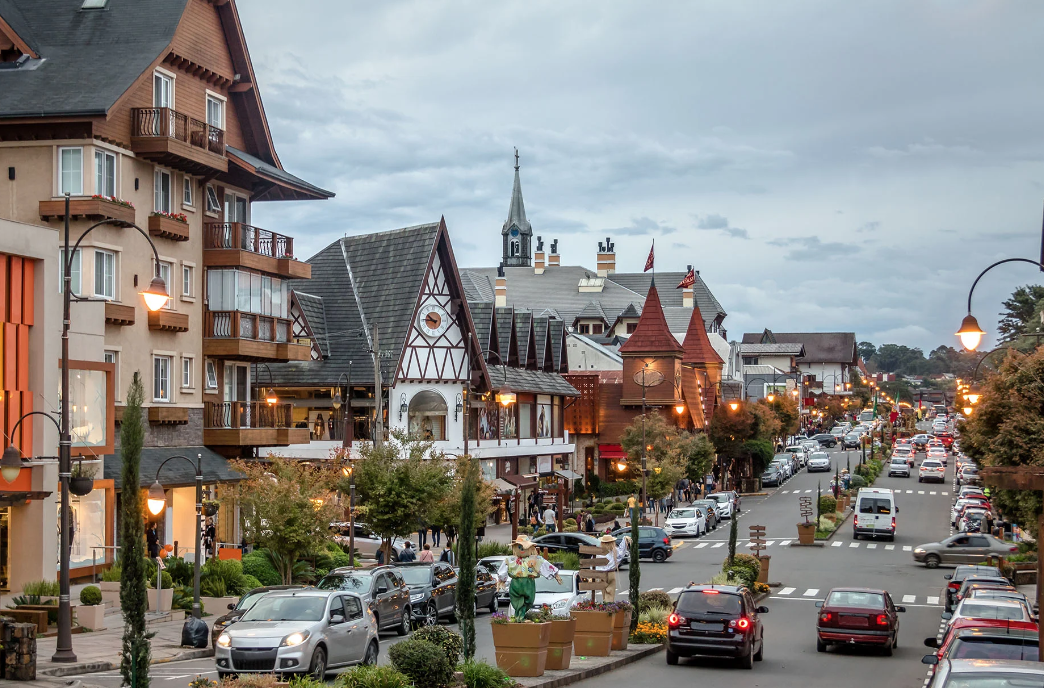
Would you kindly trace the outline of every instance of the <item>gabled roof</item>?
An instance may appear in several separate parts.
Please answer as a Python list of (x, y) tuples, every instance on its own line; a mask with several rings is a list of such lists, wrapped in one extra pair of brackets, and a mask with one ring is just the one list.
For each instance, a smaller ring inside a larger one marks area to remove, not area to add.
[(467, 270), (461, 271), (461, 279), (469, 302), (494, 302), (495, 298), (495, 291), (487, 278), (477, 275)]
[[(229, 460), (205, 446), (178, 446), (178, 452), (192, 458), (192, 462), (176, 461), (167, 463), (163, 470), (162, 483), (168, 487), (195, 485), (195, 470), (193, 466), (197, 455), (201, 455), (200, 465), (204, 480), (208, 484), (223, 482), (237, 482), (243, 479), (244, 475), (230, 468)], [(149, 487), (156, 480), (156, 473), (159, 468), (174, 451), (169, 447), (143, 447), (140, 456), (139, 487)], [(124, 486), (122, 482), (122, 463), (121, 452), (118, 447), (113, 454), (105, 455), (102, 478), (113, 480), (115, 489), (122, 490)]]
[[(804, 352), (798, 360), (802, 363), (814, 363), (823, 362), (855, 365), (859, 359), (856, 344), (855, 332), (790, 333), (772, 332), (767, 330), (774, 338), (776, 342), (799, 343), (804, 347)], [(765, 333), (745, 333), (742, 340), (744, 344), (755, 341), (760, 341)]]
[(531, 312), (527, 311), (515, 311), (514, 318), (518, 350), (519, 367), (530, 367), (532, 363), (535, 366), (536, 355), (535, 350), (535, 344), (533, 336), (533, 317)]
[(533, 317), (533, 333), (535, 344), (536, 365), (538, 369), (544, 369), (546, 356), (549, 352), (548, 343), (548, 319), (545, 317)]
[(296, 298), (309, 327), (314, 337), (315, 342), (323, 356), (326, 357), (330, 355), (330, 350), (325, 312), (325, 301), (320, 297), (294, 289), (293, 293)]
[(743, 373), (745, 376), (750, 375), (763, 375), (782, 376), (789, 375), (786, 372), (770, 365), (759, 364), (757, 365), (743, 365)]
[(741, 354), (756, 355), (785, 355), (798, 356), (802, 355), (804, 348), (800, 343), (795, 342), (771, 343), (742, 343), (740, 348)]
[[(711, 321), (723, 319), (727, 314), (700, 275), (695, 271), (695, 282), (692, 287), (693, 291), (694, 302), (703, 312), (706, 318)], [(607, 276), (607, 280), (620, 285), (642, 296), (646, 296), (652, 283), (652, 273), (638, 272), (640, 273), (612, 273)], [(683, 294), (681, 289), (669, 288), (660, 293), (660, 300), (663, 307), (683, 307)], [(660, 272), (661, 283), (672, 286), (681, 282), (688, 272)]]
[(468, 306), (471, 311), (476, 330), (476, 335), (483, 350), (498, 350), (498, 344), (492, 341), (491, 336), (494, 331), (493, 320), (494, 304), (490, 301), (479, 301), (475, 302), (469, 301)]
[[(230, 146), (226, 146), (230, 162), (238, 165), (245, 170), (265, 179), (276, 182), (270, 189), (254, 197), (254, 201), (277, 200), (300, 200), (308, 198), (324, 199), (334, 197), (334, 193), (320, 188), (305, 181), (287, 172), (280, 168), (250, 154)], [(285, 186), (289, 186), (299, 193), (287, 195), (284, 190)]]
[(0, 36), (6, 36), (22, 53), (38, 59), (38, 45), (25, 18), (15, 3), (11, 0), (0, 0)]
[(634, 332), (620, 348), (621, 354), (634, 353), (683, 353), (682, 347), (671, 333), (663, 313), (656, 287), (652, 284), (642, 310), (642, 314)]
[[(599, 302), (591, 301), (577, 314), (573, 321), (574, 326), (579, 319), (596, 319), (601, 320), (607, 327), (610, 323)], [(633, 304), (629, 304), (628, 308), (633, 308)]]
[(682, 362), (687, 364), (710, 365), (723, 365), (724, 361), (715, 350), (710, 341), (706, 330), (706, 326), (699, 308), (694, 307), (683, 345), (684, 353)]
[(504, 382), (506, 373), (506, 384), (514, 391), (569, 396), (579, 396), (579, 392), (557, 372), (553, 373), (492, 365), (489, 368), (490, 379), (494, 388), (499, 388)]
[(551, 342), (553, 361), (553, 370), (560, 373), (564, 373), (568, 372), (568, 363), (566, 354), (565, 327), (563, 320), (551, 319), (549, 322), (549, 334)]

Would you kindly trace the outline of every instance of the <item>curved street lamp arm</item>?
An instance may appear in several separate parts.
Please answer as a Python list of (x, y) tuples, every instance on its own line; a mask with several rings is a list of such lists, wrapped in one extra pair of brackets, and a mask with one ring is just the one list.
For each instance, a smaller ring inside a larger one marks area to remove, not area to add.
[(170, 460), (177, 459), (182, 459), (191, 463), (196, 471), (196, 478), (202, 478), (201, 465), (201, 454), (199, 454), (195, 462), (187, 456), (177, 455), (169, 457), (162, 462), (157, 469), (155, 482), (159, 482), (159, 476), (162, 469)]
[(971, 315), (971, 310), (972, 296), (975, 288), (979, 280), (990, 270), (1002, 264), (1014, 262), (1022, 262), (1034, 265), (1044, 271), (1044, 264), (1035, 260), (1024, 258), (1009, 258), (995, 262), (986, 268), (976, 277), (969, 291), (967, 302), (967, 312)]
[(83, 232), (65, 257), (66, 265), (62, 266), (67, 270), (71, 267), (71, 258), (79, 248), (82, 241), (88, 234), (96, 228), (103, 225), (117, 225), (123, 227), (131, 226), (145, 237), (153, 251), (156, 263), (156, 276), (159, 276), (159, 269), (160, 261), (157, 248), (147, 232), (135, 224), (109, 218), (96, 223)]
[(980, 366), (990, 355), (998, 351), (1010, 349), (1013, 347), (1006, 345), (995, 348), (987, 352), (981, 357), (974, 370), (971, 380), (973, 382), (977, 380)]
[(21, 422), (30, 416), (39, 415), (46, 417), (54, 423), (60, 435), (61, 433), (61, 427), (57, 419), (54, 418), (50, 413), (42, 411), (33, 411), (23, 415), (15, 424), (10, 432), (9, 437), (13, 439)]
[(507, 375), (506, 371), (507, 365), (500, 354), (496, 352), (489, 349), (481, 349), (480, 352), (480, 356), (487, 353), (496, 356), (501, 365), (504, 369), (503, 380), (504, 385), (508, 384), (507, 383)]

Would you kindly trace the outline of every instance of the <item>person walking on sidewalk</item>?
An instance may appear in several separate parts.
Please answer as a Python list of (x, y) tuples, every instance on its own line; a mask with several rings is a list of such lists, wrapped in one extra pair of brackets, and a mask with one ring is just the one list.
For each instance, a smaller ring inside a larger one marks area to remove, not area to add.
[(418, 529), (417, 533), (418, 537), (418, 541), (417, 548), (420, 549), (427, 543), (427, 525), (421, 524)]
[(418, 557), (417, 561), (425, 563), (434, 563), (434, 557), (429, 544), (425, 544), (423, 549), (420, 553)]
[(603, 552), (602, 556), (608, 559), (606, 564), (595, 568), (595, 570), (607, 572), (607, 582), (603, 597), (604, 602), (615, 602), (617, 582), (617, 573), (620, 563), (630, 547), (631, 539), (625, 536), (618, 543), (613, 535), (608, 534), (602, 536), (599, 540)]
[(549, 506), (543, 511), (543, 521), (545, 528), (548, 533), (552, 533), (556, 532), (556, 528), (557, 520), (555, 511)]
[(435, 547), (439, 547), (441, 542), (441, 527), (433, 524), (431, 527), (432, 545)]
[(417, 557), (415, 552), (412, 547), (412, 543), (407, 540), (404, 544), (404, 548), (398, 558), (400, 563), (407, 563), (415, 561)]

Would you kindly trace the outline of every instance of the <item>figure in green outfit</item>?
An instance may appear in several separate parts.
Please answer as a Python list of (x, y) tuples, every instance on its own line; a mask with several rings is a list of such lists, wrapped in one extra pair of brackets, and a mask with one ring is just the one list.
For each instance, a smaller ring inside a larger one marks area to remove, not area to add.
[(521, 622), (534, 603), (536, 587), (535, 580), (538, 576), (553, 578), (561, 585), (561, 581), (557, 568), (538, 554), (531, 551), (536, 546), (524, 535), (518, 537), (512, 544), (513, 555), (506, 558), (502, 563), (498, 571), (498, 579), (502, 584), (510, 580), (510, 585), (508, 589), (514, 619)]

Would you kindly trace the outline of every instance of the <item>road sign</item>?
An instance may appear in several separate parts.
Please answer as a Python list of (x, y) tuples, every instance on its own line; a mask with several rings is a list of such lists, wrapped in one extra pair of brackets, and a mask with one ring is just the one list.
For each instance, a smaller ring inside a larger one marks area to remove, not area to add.
[(766, 543), (765, 539), (766, 527), (763, 525), (751, 525), (749, 527), (750, 535), (748, 547), (754, 551), (756, 556), (760, 556), (760, 553), (765, 549)]
[(803, 496), (799, 498), (799, 506), (801, 515), (805, 520), (807, 524), (813, 515), (812, 502), (812, 498), (808, 496)]

